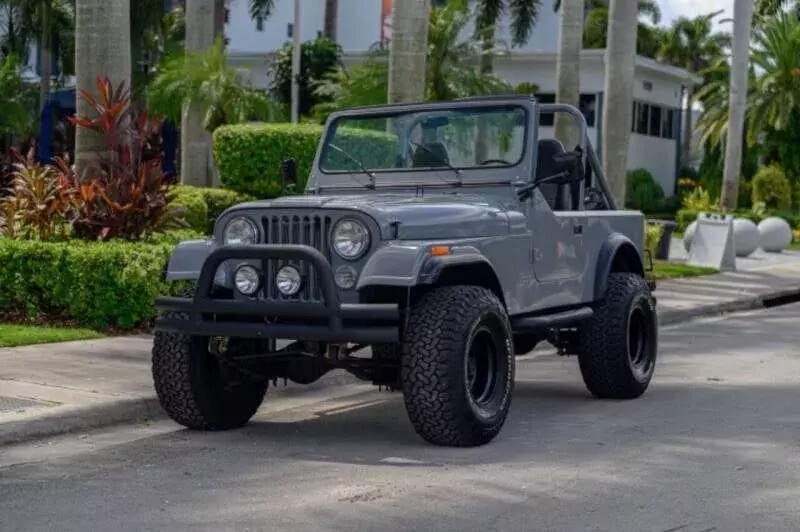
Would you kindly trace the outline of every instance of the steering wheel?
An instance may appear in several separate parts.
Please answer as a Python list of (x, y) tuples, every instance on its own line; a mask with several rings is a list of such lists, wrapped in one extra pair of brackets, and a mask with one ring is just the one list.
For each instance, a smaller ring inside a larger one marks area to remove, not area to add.
[(498, 163), (506, 165), (512, 165), (512, 163), (508, 161), (500, 159), (487, 159), (477, 164), (481, 165), (485, 165), (489, 163)]

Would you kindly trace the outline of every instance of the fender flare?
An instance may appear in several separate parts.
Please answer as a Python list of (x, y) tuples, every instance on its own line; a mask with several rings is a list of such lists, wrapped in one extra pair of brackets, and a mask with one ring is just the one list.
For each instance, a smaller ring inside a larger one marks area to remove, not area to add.
[(612, 271), (626, 271), (645, 277), (644, 266), (641, 254), (638, 249), (628, 237), (620, 233), (612, 233), (602, 246), (598, 254), (595, 273), (594, 292), (594, 301), (599, 300), (603, 298), (607, 289), (608, 278)]

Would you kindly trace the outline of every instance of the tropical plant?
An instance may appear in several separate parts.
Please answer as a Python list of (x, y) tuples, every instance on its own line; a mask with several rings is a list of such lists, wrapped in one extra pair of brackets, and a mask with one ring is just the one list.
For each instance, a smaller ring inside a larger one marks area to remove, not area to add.
[(37, 98), (35, 93), (24, 83), (21, 74), (22, 65), (16, 56), (12, 54), (0, 62), (0, 136), (5, 137), (17, 135), (26, 138), (32, 136), (37, 130), (38, 107), (36, 103)]
[(387, 99), (390, 103), (420, 100), (425, 96), (425, 81), (428, 43), (427, 44), (430, 6), (429, 0), (405, 0), (392, 3), (392, 34), (389, 46)]
[[(79, 95), (94, 111), (94, 116), (77, 115), (69, 118), (76, 126), (93, 132), (103, 139), (103, 144), (79, 180), (79, 212), (73, 224), (73, 233), (82, 238), (96, 240), (119, 238), (133, 240), (175, 227), (180, 227), (178, 211), (170, 205), (175, 196), (170, 187), (164, 184), (160, 150), (157, 149), (161, 123), (159, 118), (144, 111), (138, 112), (131, 103), (129, 88), (122, 82), (115, 88), (109, 79), (97, 77), (97, 99), (83, 90)], [(65, 163), (56, 166), (64, 175), (72, 172)]]
[(227, 54), (222, 39), (218, 37), (210, 49), (202, 53), (188, 53), (176, 55), (166, 61), (150, 84), (147, 95), (148, 106), (151, 110), (176, 122), (180, 122), (184, 106), (194, 105), (207, 109), (203, 125), (205, 131), (212, 132), (221, 125), (257, 119), (270, 121), (274, 108), (267, 94), (254, 88), (244, 75), (228, 64)]
[(752, 181), (752, 200), (753, 204), (762, 203), (767, 207), (776, 208), (780, 210), (790, 210), (792, 201), (792, 194), (791, 185), (785, 173), (781, 167), (777, 165), (772, 165), (764, 167), (757, 172)]
[(468, 96), (514, 92), (513, 88), (505, 81), (489, 73), (482, 72), (475, 68), (487, 54), (494, 55), (503, 52), (496, 47), (490, 49), (480, 34), (476, 38), (462, 37), (471, 23), (477, 19), (477, 13), (458, 2), (451, 2), (442, 6), (431, 9), (428, 36), (427, 83), (426, 96), (427, 100), (448, 100)]
[[(335, 69), (342, 66), (341, 60), (342, 48), (331, 39), (323, 37), (302, 43), (301, 48), (300, 72), (298, 77), (299, 93), (298, 111), (301, 116), (307, 115), (313, 106), (325, 102), (323, 93), (314, 93), (315, 86)], [(291, 101), (292, 73), (292, 53), (293, 47), (291, 43), (286, 43), (277, 53), (271, 69), (274, 81), (272, 91), (277, 100), (289, 105)]]
[[(697, 74), (704, 72), (713, 64), (723, 58), (725, 50), (729, 48), (731, 43), (730, 34), (714, 31), (714, 22), (723, 11), (717, 11), (691, 19), (686, 17), (679, 17), (664, 34), (662, 43), (658, 52), (659, 59)], [(684, 160), (688, 160), (691, 148), (693, 119), (691, 114), (694, 97), (693, 85), (689, 83), (686, 90), (686, 114), (683, 120), (684, 131), (682, 136), (683, 142), (682, 151), (684, 156)]]
[(478, 0), (476, 4), (475, 36), (483, 43), (484, 53), (481, 57), (480, 71), (485, 74), (493, 72), (493, 62), (494, 56), (491, 52), (495, 49), (496, 29), (505, 13), (510, 11), (510, 22), (511, 46), (522, 46), (527, 42), (532, 34), (538, 19), (538, 15), (542, 5), (542, 0)]
[[(661, 13), (658, 4), (651, 0), (639, 0), (638, 5), (640, 19), (637, 28), (637, 54), (649, 57), (655, 57), (659, 46), (663, 30), (655, 25), (660, 23)], [(589, 14), (585, 21), (583, 31), (583, 47), (589, 49), (602, 49), (606, 48), (608, 32), (609, 16), (609, 5), (607, 0), (587, 0), (585, 7)], [(561, 1), (557, 0), (554, 9), (558, 12), (561, 8)]]

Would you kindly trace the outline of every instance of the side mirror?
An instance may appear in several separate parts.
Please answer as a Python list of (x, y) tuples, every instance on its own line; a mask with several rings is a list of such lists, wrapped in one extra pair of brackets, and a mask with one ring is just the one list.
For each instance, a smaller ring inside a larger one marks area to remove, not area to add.
[(285, 192), (294, 190), (294, 186), (297, 182), (297, 174), (296, 163), (293, 158), (288, 158), (282, 161), (280, 170), (281, 176), (282, 190)]

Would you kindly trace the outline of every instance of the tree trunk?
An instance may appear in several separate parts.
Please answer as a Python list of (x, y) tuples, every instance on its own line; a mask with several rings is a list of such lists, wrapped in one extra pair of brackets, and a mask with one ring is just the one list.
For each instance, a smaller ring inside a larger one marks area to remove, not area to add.
[[(561, 7), (560, 19), (559, 45), (557, 63), (557, 89), (556, 102), (565, 103), (578, 107), (580, 102), (580, 53), (582, 45), (584, 10), (584, 0), (564, 0)], [(557, 113), (555, 117), (555, 136), (567, 149), (571, 149), (578, 144), (579, 138), (577, 124), (574, 118), (564, 113)]]
[(724, 162), (723, 183), (720, 201), (720, 205), (724, 211), (733, 210), (737, 207), (740, 175), (743, 152), (744, 123), (748, 88), (749, 46), (750, 41), (752, 17), (754, 8), (752, 0), (736, 0), (734, 6), (734, 30), (732, 46), (732, 55), (730, 79), (730, 95), (728, 125)]
[(392, 10), (392, 25), (389, 56), (388, 103), (406, 102), (423, 100), (425, 96), (426, 78), (426, 67), (430, 0), (394, 0)]
[(691, 157), (693, 126), (692, 101), (694, 91), (693, 86), (691, 81), (689, 81), (686, 87), (687, 108), (686, 109), (683, 125), (682, 142), (682, 156), (683, 164), (688, 164)]
[[(184, 105), (180, 131), (181, 143), (181, 183), (196, 186), (212, 186), (213, 181), (211, 169), (209, 165), (212, 142), (211, 135), (203, 128), (203, 120), (207, 109), (194, 103), (190, 105)], [(213, 45), (215, 34), (215, 16), (216, 0), (186, 0), (185, 9), (185, 22), (186, 28), (185, 46), (187, 52), (204, 52)]]
[(51, 18), (51, 4), (49, 0), (42, 3), (42, 23), (40, 49), (41, 72), (40, 89), (40, 111), (44, 109), (49, 97), (51, 86), (52, 37)]
[(624, 208), (627, 171), (627, 159), (630, 139), (632, 118), (638, 11), (637, 0), (610, 0), (608, 39), (605, 60), (605, 81), (604, 88), (602, 161), (605, 175), (618, 208)]
[(337, 41), (338, 17), (338, 0), (325, 0), (324, 25), (323, 32), (323, 36), (334, 41)]
[(225, 34), (226, 4), (226, 0), (214, 0), (214, 38), (218, 37), (225, 38)]
[[(131, 76), (130, 0), (76, 0), (75, 52), (76, 60), (76, 87), (98, 97), (95, 78), (107, 76), (116, 87), (123, 82), (130, 88)], [(83, 179), (87, 161), (91, 160), (95, 152), (104, 148), (104, 139), (99, 135), (84, 128), (76, 128), (75, 141), (75, 164), (79, 176)], [(90, 105), (77, 97), (77, 114), (93, 116), (94, 111)]]

